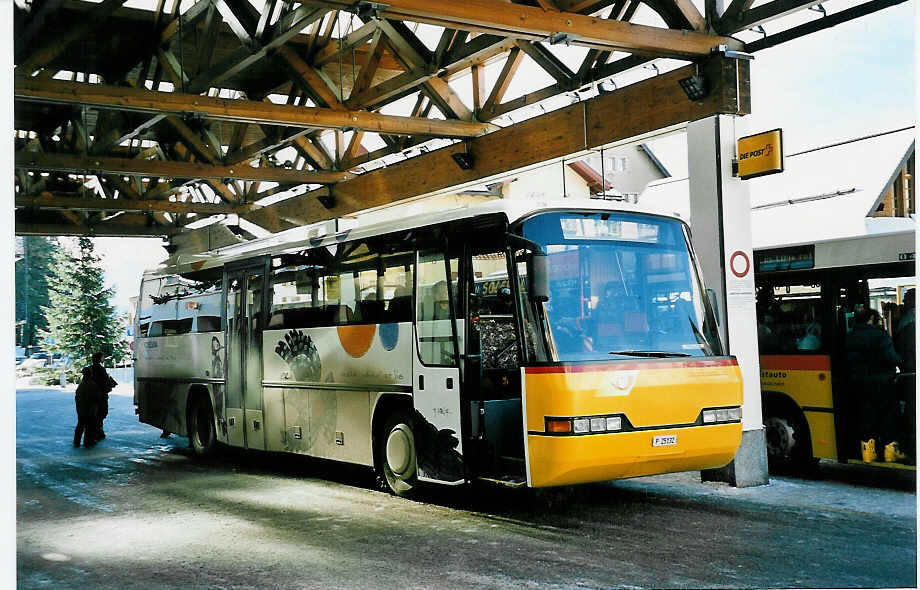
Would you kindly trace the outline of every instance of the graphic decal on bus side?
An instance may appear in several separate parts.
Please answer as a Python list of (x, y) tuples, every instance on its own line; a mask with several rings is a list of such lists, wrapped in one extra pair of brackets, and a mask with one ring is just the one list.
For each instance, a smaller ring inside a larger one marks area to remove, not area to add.
[(391, 351), (395, 349), (398, 343), (399, 337), (399, 325), (396, 323), (380, 324), (378, 331), (380, 342), (386, 351)]
[(304, 334), (301, 330), (293, 329), (284, 335), (284, 340), (279, 340), (274, 351), (285, 361), (293, 373), (296, 380), (318, 382), (321, 378), (321, 360), (316, 348), (310, 336)]
[(376, 324), (364, 324), (366, 325), (340, 326), (336, 328), (340, 343), (343, 349), (353, 358), (361, 358), (367, 353), (373, 343), (373, 339), (377, 328)]
[(443, 481), (457, 481), (464, 478), (463, 460), (460, 454), (456, 449), (459, 441), (454, 430), (448, 429), (439, 430), (436, 426), (427, 421), (419, 411), (415, 410), (415, 422), (418, 427), (416, 431), (419, 475)]

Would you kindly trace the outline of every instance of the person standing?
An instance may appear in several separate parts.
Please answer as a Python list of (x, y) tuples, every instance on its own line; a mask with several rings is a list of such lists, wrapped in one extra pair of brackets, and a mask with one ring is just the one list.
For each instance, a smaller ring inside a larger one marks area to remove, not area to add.
[(854, 408), (858, 408), (860, 420), (860, 437), (862, 442), (863, 460), (868, 462), (875, 461), (885, 444), (895, 441), (897, 401), (894, 390), (894, 381), (897, 366), (902, 362), (895, 350), (892, 339), (882, 327), (878, 312), (868, 308), (860, 308), (854, 313), (854, 329), (846, 336), (845, 345), (851, 400)]
[(97, 352), (92, 355), (91, 374), (98, 388), (97, 411), (93, 431), (93, 435), (97, 442), (106, 438), (103, 428), (103, 422), (107, 416), (108, 412), (108, 406), (109, 394), (117, 384), (113, 378), (109, 376), (102, 364), (103, 356), (101, 352)]
[(915, 289), (905, 290), (899, 316), (899, 320), (895, 327), (894, 338), (895, 349), (903, 361), (899, 367), (901, 372), (898, 376), (897, 384), (898, 400), (901, 407), (900, 420), (904, 434), (904, 444), (907, 449), (916, 449), (916, 335), (915, 322)]
[(99, 389), (92, 375), (92, 367), (83, 367), (82, 372), (82, 377), (75, 394), (75, 402), (78, 421), (74, 433), (73, 446), (79, 447), (82, 439), (83, 445), (87, 447), (93, 446), (97, 441), (94, 435), (99, 411)]
[(903, 373), (915, 373), (916, 338), (915, 325), (915, 290), (911, 289), (904, 292), (901, 314), (894, 333), (895, 349), (904, 362), (900, 367)]

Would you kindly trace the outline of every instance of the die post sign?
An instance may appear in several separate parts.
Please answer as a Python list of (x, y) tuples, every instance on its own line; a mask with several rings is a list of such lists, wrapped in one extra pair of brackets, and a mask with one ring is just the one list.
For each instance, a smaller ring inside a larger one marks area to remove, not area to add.
[(738, 155), (738, 174), (741, 179), (748, 179), (781, 172), (783, 171), (782, 129), (776, 129), (765, 132), (740, 138), (737, 143)]

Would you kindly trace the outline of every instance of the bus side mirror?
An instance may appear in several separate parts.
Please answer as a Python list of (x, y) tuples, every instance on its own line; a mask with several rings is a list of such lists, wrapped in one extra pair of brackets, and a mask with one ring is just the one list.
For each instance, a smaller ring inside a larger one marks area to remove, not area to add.
[(708, 288), (706, 290), (715, 318), (717, 326), (721, 325), (720, 317), (720, 313), (718, 299), (717, 295), (714, 289)]
[(530, 278), (530, 298), (535, 301), (546, 302), (549, 298), (549, 279), (548, 258), (546, 254), (542, 252), (533, 252), (530, 261), (530, 272), (528, 273)]

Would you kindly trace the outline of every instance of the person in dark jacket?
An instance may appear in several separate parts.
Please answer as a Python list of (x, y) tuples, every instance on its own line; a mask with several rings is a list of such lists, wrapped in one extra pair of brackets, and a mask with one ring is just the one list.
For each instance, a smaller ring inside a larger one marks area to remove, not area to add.
[(901, 413), (904, 435), (905, 449), (914, 449), (916, 445), (916, 343), (915, 316), (915, 289), (909, 289), (904, 293), (900, 316), (894, 332), (894, 339), (895, 349), (903, 361), (899, 366), (901, 373), (898, 377), (897, 384), (898, 398), (901, 405)]
[(872, 446), (872, 451), (864, 454), (864, 460), (875, 460), (876, 451), (881, 451), (886, 444), (895, 441), (898, 408), (894, 385), (896, 367), (902, 362), (895, 350), (892, 339), (882, 327), (878, 311), (862, 308), (855, 312), (853, 330), (846, 337), (845, 346), (852, 406), (859, 409), (860, 423), (860, 435), (864, 450)]
[(916, 338), (915, 325), (915, 289), (909, 289), (904, 294), (902, 308), (899, 321), (895, 329), (894, 336), (895, 347), (903, 362), (900, 366), (903, 373), (915, 373)]
[(74, 434), (73, 445), (79, 447), (82, 439), (84, 446), (91, 447), (97, 442), (94, 436), (94, 431), (96, 427), (99, 405), (99, 389), (92, 375), (92, 367), (83, 367), (82, 372), (82, 378), (75, 394), (75, 402), (78, 419)]
[(92, 355), (91, 373), (92, 377), (98, 387), (97, 411), (93, 429), (93, 435), (97, 442), (106, 438), (103, 428), (103, 422), (107, 416), (108, 412), (108, 407), (109, 393), (117, 384), (113, 378), (108, 375), (102, 364), (103, 356), (101, 352), (97, 352)]

